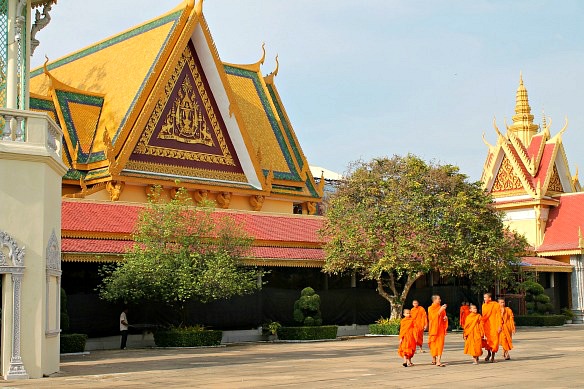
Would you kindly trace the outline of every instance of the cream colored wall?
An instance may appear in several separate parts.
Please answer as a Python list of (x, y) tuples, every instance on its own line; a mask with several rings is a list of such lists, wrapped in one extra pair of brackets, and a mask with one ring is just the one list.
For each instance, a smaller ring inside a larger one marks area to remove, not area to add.
[[(16, 240), (19, 247), (25, 247), (24, 265), (25, 269), (21, 287), (20, 354), (26, 371), (30, 378), (40, 378), (44, 375), (52, 374), (59, 370), (59, 335), (49, 339), (45, 336), (46, 320), (46, 250), (49, 239), (53, 231), (60, 242), (61, 224), (61, 177), (67, 171), (60, 157), (47, 147), (48, 122), (45, 115), (27, 113), (27, 142), (0, 142), (0, 228)], [(4, 305), (2, 315), (2, 375), (6, 376), (9, 370), (12, 344), (12, 281), (10, 275), (4, 275), (2, 289)]]
[(536, 221), (533, 219), (525, 219), (521, 220), (505, 220), (504, 225), (521, 234), (524, 235), (529, 244), (533, 246), (536, 245), (536, 235), (537, 237)]

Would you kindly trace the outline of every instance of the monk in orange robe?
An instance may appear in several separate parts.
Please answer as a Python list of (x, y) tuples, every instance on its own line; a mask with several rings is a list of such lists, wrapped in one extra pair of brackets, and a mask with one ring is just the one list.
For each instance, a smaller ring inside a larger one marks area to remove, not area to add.
[(417, 335), (416, 324), (414, 320), (411, 316), (411, 311), (405, 308), (403, 312), (404, 316), (400, 322), (400, 327), (399, 342), (398, 355), (404, 358), (403, 366), (406, 367), (413, 366), (412, 360), (411, 360), (415, 353), (417, 346)]
[(469, 308), (469, 315), (467, 316), (465, 321), (463, 337), (465, 341), (464, 353), (473, 357), (473, 364), (478, 364), (479, 358), (483, 353), (482, 348), (482, 342), (484, 335), (484, 330), (480, 313), (479, 315), (475, 304), (471, 304)]
[(446, 314), (447, 304), (441, 305), (441, 297), (435, 294), (432, 298), (432, 304), (428, 309), (428, 314), (429, 326), (428, 332), (429, 338), (428, 343), (432, 357), (432, 364), (433, 364), (439, 367), (444, 367), (445, 365), (441, 363), (441, 357), (443, 352), (446, 333), (448, 326), (448, 320)]
[(504, 351), (503, 355), (505, 360), (510, 360), (509, 352), (513, 347), (512, 341), (512, 337), (515, 333), (514, 315), (511, 309), (505, 306), (505, 300), (501, 298), (498, 299), (501, 311), (502, 323), (502, 329), (499, 340), (500, 344)]
[(486, 340), (484, 347), (488, 353), (485, 361), (495, 362), (495, 355), (499, 348), (499, 335), (502, 331), (502, 322), (500, 305), (496, 302), (492, 300), (492, 294), (487, 292), (484, 296), (484, 303), (482, 306), (482, 319)]
[(422, 350), (423, 342), (423, 338), (424, 332), (428, 327), (428, 321), (426, 312), (424, 308), (420, 306), (418, 300), (413, 300), (413, 307), (411, 310), (411, 316), (414, 320), (416, 324), (417, 336), (417, 344), (420, 348), (420, 352), (425, 352)]
[(466, 317), (468, 316), (470, 312), (469, 303), (465, 301), (463, 301), (461, 306), (460, 311), (459, 319), (460, 327), (464, 329), (465, 321)]

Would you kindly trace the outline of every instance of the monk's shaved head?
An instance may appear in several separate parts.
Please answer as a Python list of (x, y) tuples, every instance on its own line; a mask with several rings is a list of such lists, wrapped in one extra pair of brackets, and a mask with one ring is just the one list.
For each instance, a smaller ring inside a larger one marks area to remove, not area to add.
[(439, 295), (433, 295), (431, 299), (432, 299), (433, 302), (441, 299)]

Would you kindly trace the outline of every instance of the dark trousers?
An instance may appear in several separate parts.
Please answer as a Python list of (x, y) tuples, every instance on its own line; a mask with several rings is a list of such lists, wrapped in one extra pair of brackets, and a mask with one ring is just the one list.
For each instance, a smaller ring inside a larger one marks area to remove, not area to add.
[(127, 340), (128, 334), (128, 330), (122, 330), (121, 333), (121, 349), (125, 349), (126, 347)]

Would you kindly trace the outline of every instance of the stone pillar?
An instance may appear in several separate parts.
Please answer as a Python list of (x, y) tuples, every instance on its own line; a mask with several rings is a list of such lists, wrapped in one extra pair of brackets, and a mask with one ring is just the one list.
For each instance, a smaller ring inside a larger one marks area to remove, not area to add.
[(584, 272), (583, 255), (574, 255), (570, 257), (570, 264), (574, 267), (571, 276), (572, 310), (575, 315), (573, 322), (575, 324), (580, 324), (584, 323)]
[[(0, 109), (0, 114), (5, 117), (9, 115), (22, 117), (26, 132), (25, 141), (0, 140), (0, 216), (0, 229), (8, 233), (19, 245), (26, 248), (23, 275), (16, 277), (3, 276), (9, 285), (3, 285), (3, 301), (12, 300), (5, 308), (13, 310), (18, 306), (22, 319), (10, 326), (3, 325), (2, 342), (2, 377), (7, 378), (27, 378), (24, 374), (17, 374), (23, 368), (30, 378), (38, 378), (57, 372), (59, 368), (59, 335), (46, 335), (47, 316), (56, 324), (57, 300), (46, 295), (47, 269), (46, 253), (53, 233), (60, 248), (61, 214), (61, 182), (66, 169), (60, 156), (62, 131), (46, 114), (19, 110)], [(13, 344), (19, 331), (20, 335), (20, 344)], [(3, 313), (5, 321), (7, 316)]]

